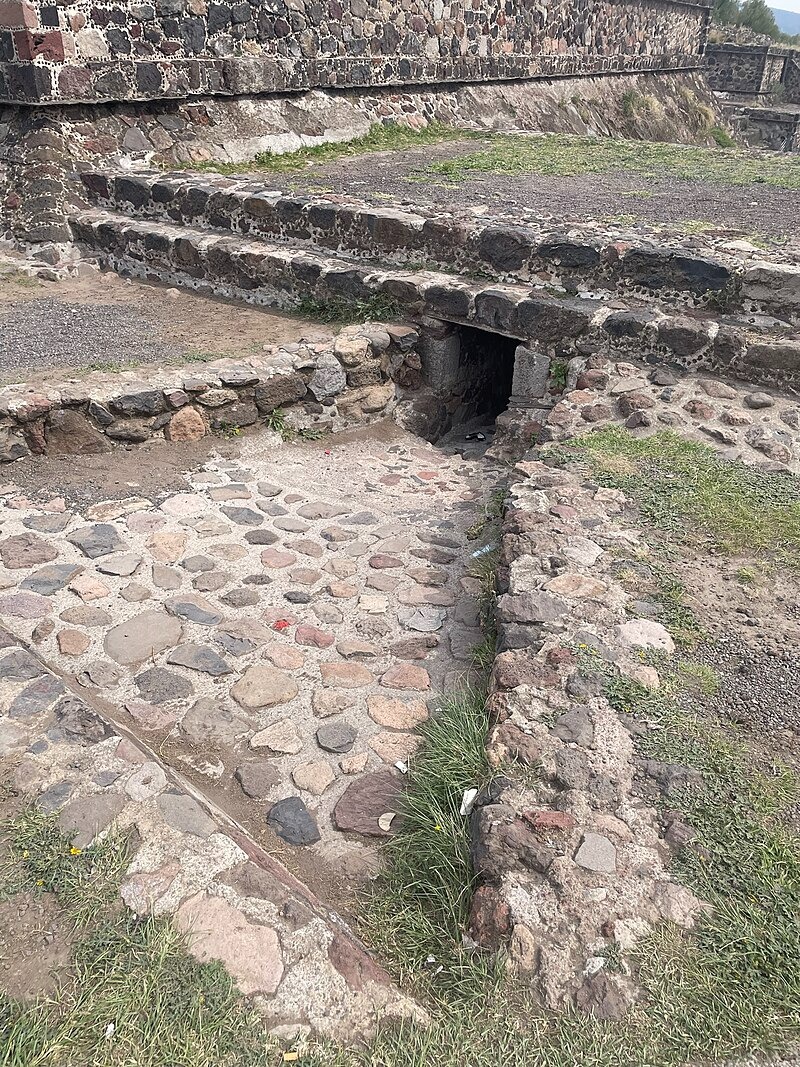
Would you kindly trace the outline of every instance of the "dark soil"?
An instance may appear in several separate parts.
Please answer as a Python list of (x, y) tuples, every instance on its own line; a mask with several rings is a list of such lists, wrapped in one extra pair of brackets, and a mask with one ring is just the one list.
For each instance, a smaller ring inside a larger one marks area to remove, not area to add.
[(340, 195), (386, 206), (388, 200), (418, 207), (426, 205), (458, 214), (460, 208), (485, 210), (493, 216), (506, 215), (515, 221), (549, 219), (564, 223), (583, 221), (614, 221), (632, 216), (644, 223), (680, 228), (681, 221), (703, 222), (737, 236), (791, 237), (796, 234), (797, 191), (758, 183), (743, 186), (729, 185), (717, 181), (689, 180), (621, 172), (581, 176), (503, 175), (479, 172), (456, 183), (436, 174), (416, 181), (429, 163), (477, 152), (488, 146), (474, 139), (388, 153), (374, 153), (329, 164), (310, 166), (307, 172), (280, 176), (294, 191)]

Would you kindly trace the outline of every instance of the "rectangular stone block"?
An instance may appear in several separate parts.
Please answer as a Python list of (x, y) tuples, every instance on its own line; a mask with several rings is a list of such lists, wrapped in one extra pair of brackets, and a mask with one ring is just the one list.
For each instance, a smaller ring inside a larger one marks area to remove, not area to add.
[(512, 386), (512, 396), (516, 399), (541, 399), (546, 392), (550, 368), (550, 361), (546, 353), (520, 344), (515, 350)]

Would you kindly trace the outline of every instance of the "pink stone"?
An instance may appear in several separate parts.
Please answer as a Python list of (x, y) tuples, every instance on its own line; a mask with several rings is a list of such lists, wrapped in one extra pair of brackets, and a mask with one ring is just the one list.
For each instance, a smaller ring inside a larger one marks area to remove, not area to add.
[(410, 662), (402, 662), (394, 665), (383, 675), (380, 681), (381, 685), (388, 688), (422, 691), (430, 689), (430, 677), (427, 670)]
[(314, 626), (308, 625), (300, 625), (296, 628), (295, 635), (295, 639), (297, 643), (323, 649), (330, 647), (334, 642), (335, 638), (333, 634), (322, 630)]
[(267, 567), (274, 569), (280, 569), (290, 566), (296, 562), (297, 558), (294, 553), (285, 551), (270, 547), (261, 552), (261, 562)]
[(174, 915), (175, 926), (186, 935), (189, 952), (202, 962), (220, 961), (235, 980), (242, 993), (248, 995), (258, 993), (271, 995), (276, 992), (283, 976), (283, 961), (281, 947), (277, 933), (270, 927), (257, 925), (248, 921), (243, 914), (222, 898), (201, 892), (183, 902)]
[(320, 668), (323, 684), (327, 686), (336, 686), (346, 689), (357, 688), (368, 685), (374, 681), (374, 677), (370, 671), (359, 663), (321, 663)]

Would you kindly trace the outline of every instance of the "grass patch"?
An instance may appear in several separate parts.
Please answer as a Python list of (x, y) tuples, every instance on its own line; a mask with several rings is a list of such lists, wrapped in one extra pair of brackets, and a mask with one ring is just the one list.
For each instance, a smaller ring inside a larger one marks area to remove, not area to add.
[[(184, 166), (195, 171), (211, 171), (229, 175), (254, 172), (289, 173), (304, 170), (312, 166), (335, 162), (341, 159), (375, 152), (404, 150), (424, 147), (449, 141), (485, 138), (487, 134), (435, 122), (418, 131), (400, 124), (377, 124), (372, 126), (367, 134), (349, 141), (330, 142), (285, 153), (262, 152), (256, 155), (252, 161), (235, 163), (213, 161), (189, 163)], [(169, 164), (173, 170), (176, 164)]]
[(87, 925), (99, 911), (114, 901), (127, 856), (126, 842), (120, 837), (110, 834), (91, 848), (84, 850), (73, 847), (60, 829), (57, 816), (45, 814), (32, 806), (23, 810), (7, 827), (9, 843), (8, 854), (0, 867), (0, 897), (6, 898), (22, 891), (53, 893), (78, 927)]
[(126, 864), (126, 842), (112, 835), (84, 850), (73, 848), (58, 826), (58, 818), (30, 807), (9, 821), (4, 828), (8, 846), (0, 872), (3, 896), (8, 899), (21, 892), (52, 893), (80, 931), (70, 969), (52, 995), (30, 1002), (18, 1002), (0, 991), (0, 1067), (209, 1067), (259, 1067), (274, 1060), (275, 1047), (261, 1018), (240, 995), (221, 964), (201, 964), (188, 955), (183, 938), (167, 919), (137, 919), (121, 911), (118, 904), (119, 881)]
[(364, 933), (391, 964), (400, 979), (425, 992), (435, 989), (458, 987), (477, 968), (485, 978), (493, 967), (463, 949), (461, 943), (474, 883), (470, 852), (468, 820), (460, 811), (465, 789), (484, 787), (494, 775), (484, 751), (488, 724), (485, 689), (468, 688), (448, 699), (420, 729), (422, 747), (410, 765), (401, 812), (403, 823), (398, 833), (386, 845), (386, 871), (364, 909)]
[(709, 131), (710, 135), (719, 148), (732, 148), (736, 146), (736, 143), (732, 136), (723, 128), (719, 126), (712, 126)]
[(578, 464), (602, 485), (623, 490), (636, 505), (644, 522), (679, 542), (690, 543), (718, 553), (757, 552), (775, 561), (794, 568), (800, 566), (800, 480), (788, 473), (767, 473), (742, 463), (723, 460), (710, 447), (687, 440), (670, 431), (661, 431), (646, 438), (635, 438), (619, 427), (610, 427), (578, 437), (564, 445), (549, 449), (547, 454), (561, 462)]
[(292, 309), (295, 313), (313, 321), (329, 324), (359, 324), (369, 321), (388, 321), (398, 319), (402, 314), (398, 304), (390, 298), (382, 294), (376, 294), (368, 299), (360, 300), (341, 298), (335, 298), (323, 301), (310, 297), (305, 297), (298, 301)]
[(187, 954), (183, 939), (168, 920), (148, 918), (103, 923), (77, 945), (70, 978), (50, 999), (23, 1006), (0, 993), (0, 1066), (5, 1067), (76, 1067), (87, 1063), (95, 1067), (197, 1067), (259, 1067), (275, 1060), (275, 1046), (258, 1014), (243, 999), (220, 963), (200, 964)]
[(550, 176), (573, 176), (619, 172), (634, 173), (653, 178), (666, 177), (741, 185), (764, 183), (788, 189), (800, 189), (800, 158), (729, 148), (722, 152), (714, 148), (602, 137), (595, 138), (556, 134), (540, 136), (494, 136), (487, 147), (473, 153), (431, 163), (419, 180), (427, 181), (432, 173), (457, 182), (484, 173), (512, 176), (535, 174)]

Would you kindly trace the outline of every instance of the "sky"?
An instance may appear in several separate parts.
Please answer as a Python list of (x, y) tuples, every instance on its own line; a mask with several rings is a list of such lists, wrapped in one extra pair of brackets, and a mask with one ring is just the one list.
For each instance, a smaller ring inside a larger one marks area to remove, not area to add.
[(772, 3), (768, 5), (774, 9), (800, 13), (800, 0), (779, 0), (779, 2)]

